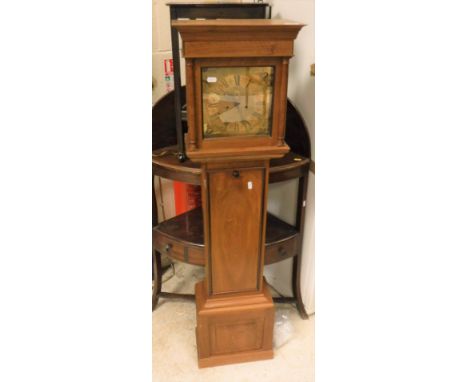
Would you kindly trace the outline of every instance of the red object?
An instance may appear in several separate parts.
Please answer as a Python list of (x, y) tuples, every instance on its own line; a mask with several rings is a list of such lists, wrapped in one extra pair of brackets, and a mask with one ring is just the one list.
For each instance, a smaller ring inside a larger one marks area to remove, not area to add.
[(164, 60), (165, 75), (168, 75), (173, 74), (173, 59), (168, 59)]
[(195, 208), (201, 206), (201, 190), (200, 186), (193, 185), (181, 182), (174, 181), (174, 186), (173, 184), (174, 191), (175, 207), (175, 211), (176, 215), (179, 215)]

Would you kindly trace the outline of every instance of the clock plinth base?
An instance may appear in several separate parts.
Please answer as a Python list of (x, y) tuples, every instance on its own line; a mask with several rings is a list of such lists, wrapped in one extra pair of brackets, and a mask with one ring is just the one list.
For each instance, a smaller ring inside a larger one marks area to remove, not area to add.
[(195, 288), (197, 316), (197, 326), (196, 331), (198, 354), (198, 363), (200, 368), (269, 359), (273, 358), (273, 347), (274, 307), (272, 298), (264, 282), (262, 292), (230, 294), (229, 296), (217, 297), (207, 296), (204, 282), (199, 282)]

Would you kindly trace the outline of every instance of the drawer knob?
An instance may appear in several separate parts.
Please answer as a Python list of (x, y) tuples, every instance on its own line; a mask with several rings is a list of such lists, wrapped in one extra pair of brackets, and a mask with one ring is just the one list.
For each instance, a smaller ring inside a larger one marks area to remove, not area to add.
[(285, 251), (283, 247), (279, 247), (278, 252), (279, 256), (284, 257), (287, 255), (287, 251)]
[(234, 170), (232, 173), (233, 177), (238, 178), (239, 178), (240, 174), (238, 170)]
[(168, 252), (171, 250), (172, 246), (171, 244), (166, 244), (164, 248), (165, 251)]

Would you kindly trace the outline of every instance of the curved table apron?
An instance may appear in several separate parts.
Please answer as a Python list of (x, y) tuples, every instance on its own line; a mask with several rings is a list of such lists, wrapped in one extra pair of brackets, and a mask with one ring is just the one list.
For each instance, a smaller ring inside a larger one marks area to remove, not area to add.
[[(175, 146), (169, 147), (153, 151), (152, 164), (153, 172), (153, 176), (155, 176), (196, 185), (200, 185), (201, 171), (200, 165), (189, 160), (185, 161), (181, 163), (176, 156), (177, 151)], [(272, 159), (270, 162), (269, 183), (274, 183), (288, 180), (298, 178), (305, 175), (309, 169), (310, 163), (310, 159), (294, 153), (290, 152), (283, 157), (276, 159)]]
[[(201, 208), (197, 208), (162, 222), (153, 228), (153, 262), (155, 277), (155, 286), (153, 296), (153, 311), (160, 297), (173, 297), (193, 299), (194, 295), (188, 294), (161, 292), (161, 253), (164, 253), (171, 258), (189, 264), (202, 266), (205, 264), (204, 253), (203, 216)], [(300, 264), (302, 237), (303, 213), (297, 212), (298, 220), (295, 227), (268, 213), (267, 217), (265, 251), (265, 265), (272, 264), (293, 257), (293, 289), (294, 297), (274, 297), (275, 302), (296, 302), (300, 316), (304, 319), (308, 317), (304, 307), (300, 293)], [(200, 165), (189, 160), (181, 163), (176, 156), (177, 150), (176, 146), (172, 146), (153, 151), (152, 165), (153, 175), (172, 180), (196, 185), (200, 185), (201, 173)], [(278, 159), (272, 159), (270, 163), (269, 184), (299, 178), (300, 183), (297, 208), (299, 209), (306, 194), (307, 182), (310, 160), (300, 155), (291, 152)], [(153, 183), (153, 198), (154, 196), (154, 181)]]

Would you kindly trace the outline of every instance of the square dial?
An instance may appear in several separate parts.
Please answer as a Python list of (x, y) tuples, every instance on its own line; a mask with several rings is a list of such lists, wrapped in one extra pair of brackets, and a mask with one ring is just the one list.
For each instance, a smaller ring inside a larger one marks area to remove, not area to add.
[(273, 66), (246, 66), (242, 67), (208, 67), (202, 68), (202, 91), (203, 113), (203, 133), (205, 138), (248, 136), (266, 136), (271, 135), (274, 70)]

